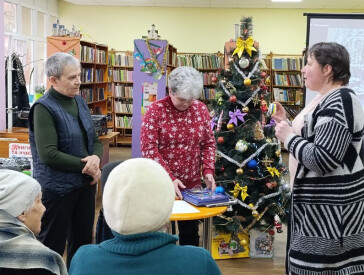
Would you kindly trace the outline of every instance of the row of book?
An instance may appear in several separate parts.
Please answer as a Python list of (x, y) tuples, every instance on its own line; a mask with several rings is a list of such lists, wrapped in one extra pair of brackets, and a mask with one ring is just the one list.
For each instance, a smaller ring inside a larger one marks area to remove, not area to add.
[(216, 84), (212, 82), (212, 78), (215, 77), (217, 77), (217, 74), (213, 72), (208, 72), (208, 73), (206, 72), (202, 73), (201, 71), (201, 75), (203, 79), (203, 84), (205, 85), (209, 85)]
[(93, 83), (94, 81), (94, 69), (92, 68), (82, 68), (81, 71), (81, 82), (84, 83)]
[(104, 76), (105, 70), (103, 69), (96, 69), (95, 80), (95, 82), (104, 82)]
[(115, 122), (115, 127), (120, 128), (132, 128), (133, 124), (132, 126), (133, 121), (133, 117), (129, 116), (118, 116), (120, 117), (116, 117)]
[(133, 104), (124, 103), (121, 101), (115, 100), (114, 105), (114, 109), (115, 113), (132, 113), (133, 111)]
[(109, 65), (112, 66), (118, 66), (133, 67), (134, 63), (133, 64), (134, 59), (131, 53), (111, 53), (109, 57)]
[(274, 73), (275, 81), (275, 85), (286, 86), (302, 86), (302, 78), (300, 74), (280, 74), (276, 72)]
[(273, 93), (274, 99), (275, 101), (284, 102), (289, 102), (295, 105), (300, 105), (303, 95), (303, 93), (301, 89), (289, 89), (273, 88)]
[(204, 88), (202, 92), (201, 99), (208, 100), (214, 99), (216, 94), (216, 92), (214, 88)]
[(292, 58), (273, 58), (272, 63), (272, 69), (275, 70), (301, 70), (302, 68), (302, 58), (300, 57), (294, 57)]
[(197, 69), (214, 69), (223, 68), (223, 65), (224, 59), (223, 55), (219, 56), (214, 54), (208, 54), (204, 55), (196, 54), (189, 55), (191, 54), (181, 54), (183, 55), (178, 55), (177, 58), (178, 66), (191, 66)]
[(83, 45), (81, 45), (80, 48), (80, 61), (83, 62), (89, 62), (94, 63), (95, 61), (95, 48)]
[(133, 87), (129, 86), (121, 85), (113, 85), (113, 96), (116, 97), (132, 98), (133, 96)]
[(108, 72), (109, 77), (109, 81), (120, 82), (132, 82), (133, 80), (133, 71), (125, 70), (121, 70), (115, 69), (113, 70), (109, 69), (109, 74)]
[(104, 50), (96, 49), (96, 63), (106, 64), (107, 63), (106, 58), (106, 51)]
[(95, 92), (93, 88), (82, 88), (80, 91), (80, 95), (84, 98), (87, 103), (90, 103), (100, 101), (105, 99), (105, 89), (103, 88), (96, 88)]
[(177, 53), (173, 51), (171, 52), (172, 51), (168, 51), (167, 62), (168, 65), (177, 66)]

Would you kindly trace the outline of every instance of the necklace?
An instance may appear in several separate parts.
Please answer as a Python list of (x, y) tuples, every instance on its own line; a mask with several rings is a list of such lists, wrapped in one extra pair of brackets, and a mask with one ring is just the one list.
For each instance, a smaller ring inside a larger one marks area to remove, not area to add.
[(151, 42), (150, 44), (149, 39), (146, 39), (146, 43), (150, 56), (152, 59), (157, 65), (160, 68), (161, 72), (159, 73), (164, 74), (165, 72), (165, 67), (167, 62), (168, 50), (168, 45), (169, 47), (168, 41), (165, 48), (165, 52), (163, 57), (163, 61), (162, 66), (157, 59), (156, 55), (155, 55), (150, 46)]
[[(79, 43), (81, 41), (78, 38), (70, 40), (60, 39), (59, 39), (52, 37), (53, 38), (49, 37), (47, 38), (47, 42), (53, 46), (61, 52), (66, 52), (73, 47)], [(67, 44), (67, 42), (72, 42), (77, 41), (74, 43), (70, 46), (65, 49), (60, 48), (59, 46), (52, 42), (52, 40), (61, 41), (62, 41), (62, 46)]]

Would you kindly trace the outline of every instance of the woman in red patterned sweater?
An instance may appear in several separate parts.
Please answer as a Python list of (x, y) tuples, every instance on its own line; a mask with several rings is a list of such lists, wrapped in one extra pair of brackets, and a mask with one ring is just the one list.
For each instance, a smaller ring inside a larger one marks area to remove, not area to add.
[[(195, 99), (200, 97), (203, 86), (203, 81), (199, 72), (191, 67), (183, 66), (173, 70), (168, 79), (169, 95), (162, 99), (150, 105), (143, 120), (141, 132), (141, 150), (143, 157), (150, 158), (160, 163), (166, 170), (169, 174), (174, 184), (176, 195), (182, 199), (180, 189), (191, 188), (197, 185), (201, 185), (201, 171), (204, 178), (204, 183), (213, 190), (216, 187), (213, 175), (214, 171), (215, 155), (216, 146), (214, 137), (210, 127), (210, 117), (207, 107), (201, 102)], [(198, 225), (198, 221), (178, 221), (180, 245), (199, 245)]]

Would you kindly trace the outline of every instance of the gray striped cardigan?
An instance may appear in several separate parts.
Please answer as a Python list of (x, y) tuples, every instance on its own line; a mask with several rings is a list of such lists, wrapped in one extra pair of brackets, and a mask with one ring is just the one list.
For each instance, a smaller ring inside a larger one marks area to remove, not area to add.
[(323, 274), (327, 275), (364, 274), (364, 163), (363, 133), (364, 119), (363, 108), (358, 98), (352, 90), (346, 88), (342, 88), (329, 93), (324, 97), (312, 113), (305, 116), (302, 137), (290, 133), (285, 142), (285, 147), (299, 161), (292, 194), (292, 207), (287, 249), (287, 273), (291, 274), (310, 275)]

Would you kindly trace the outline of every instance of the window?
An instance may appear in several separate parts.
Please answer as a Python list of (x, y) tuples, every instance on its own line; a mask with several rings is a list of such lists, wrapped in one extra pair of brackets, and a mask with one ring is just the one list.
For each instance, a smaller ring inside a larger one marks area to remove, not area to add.
[(22, 24), (22, 29), (21, 34), (30, 36), (33, 34), (32, 25), (33, 27), (32, 20), (32, 11), (31, 9), (26, 7), (22, 7), (22, 14), (21, 18)]
[(5, 2), (4, 3), (4, 18), (5, 32), (16, 33), (17, 31), (17, 23), (16, 10), (17, 6), (18, 5)]
[[(46, 48), (46, 43), (44, 42), (37, 42), (37, 46), (36, 50), (37, 54), (37, 61), (38, 59), (36, 66), (37, 70), (36, 75), (36, 80), (37, 84), (43, 84), (46, 82), (45, 69)], [(39, 60), (42, 59), (44, 60)]]
[(46, 14), (38, 11), (37, 14), (37, 37), (39, 38), (43, 38), (43, 40), (46, 36), (46, 29), (45, 25), (46, 19)]

